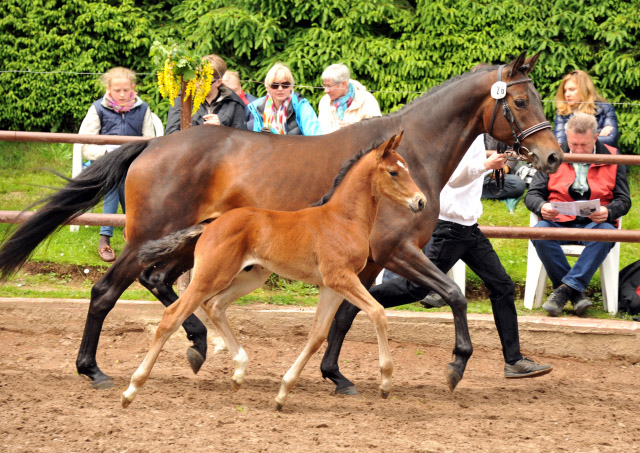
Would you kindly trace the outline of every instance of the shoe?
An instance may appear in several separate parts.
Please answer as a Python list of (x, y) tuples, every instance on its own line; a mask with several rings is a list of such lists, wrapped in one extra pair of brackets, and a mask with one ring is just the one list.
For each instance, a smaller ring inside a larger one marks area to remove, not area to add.
[(571, 298), (572, 304), (575, 312), (577, 316), (583, 316), (588, 308), (592, 306), (593, 304), (592, 300), (586, 296), (583, 292), (579, 292), (574, 290), (574, 293)]
[(103, 245), (105, 246), (98, 248), (98, 253), (102, 260), (106, 262), (111, 262), (115, 261), (116, 257), (114, 250), (109, 246), (111, 245)]
[(419, 301), (423, 307), (428, 309), (433, 308), (438, 308), (447, 304), (442, 297), (438, 293), (431, 291), (426, 297)]
[(546, 311), (548, 312), (550, 316), (555, 317), (561, 314), (564, 307), (572, 295), (572, 289), (564, 284), (562, 284), (554, 290), (542, 307)]
[(504, 370), (506, 378), (526, 378), (539, 376), (550, 373), (553, 369), (553, 365), (542, 364), (538, 364), (529, 358), (525, 357), (512, 365), (506, 364)]

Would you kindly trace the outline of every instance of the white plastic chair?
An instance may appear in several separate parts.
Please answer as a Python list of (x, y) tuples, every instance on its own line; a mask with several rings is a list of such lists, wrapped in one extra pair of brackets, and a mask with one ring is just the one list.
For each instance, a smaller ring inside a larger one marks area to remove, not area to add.
[[(542, 305), (545, 294), (547, 279), (547, 273), (538, 256), (534, 246), (529, 239), (528, 248), (527, 269), (524, 300), (524, 305), (528, 310)], [(616, 243), (599, 268), (601, 281), (604, 309), (614, 316), (618, 312), (618, 307), (619, 267), (620, 244)], [(562, 249), (566, 256), (579, 256), (584, 249), (583, 245), (561, 245)], [(538, 223), (538, 216), (531, 212), (530, 219), (530, 227)], [(618, 221), (618, 229), (621, 229), (622, 223), (622, 217)]]
[[(72, 178), (74, 178), (82, 172), (83, 168), (82, 145), (77, 143), (73, 145), (72, 164)], [(164, 127), (162, 122), (156, 114), (152, 112), (152, 119), (155, 131), (156, 137), (163, 136), (164, 134)], [(75, 232), (79, 231), (79, 225), (70, 225), (70, 231)], [(84, 120), (80, 127), (81, 131), (84, 125)]]

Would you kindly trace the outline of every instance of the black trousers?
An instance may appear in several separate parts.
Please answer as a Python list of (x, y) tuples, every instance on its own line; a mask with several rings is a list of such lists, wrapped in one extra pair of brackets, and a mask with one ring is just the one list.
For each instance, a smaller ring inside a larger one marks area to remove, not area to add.
[[(426, 256), (444, 273), (448, 272), (460, 258), (465, 264), (482, 279), (489, 291), (494, 319), (502, 346), (503, 354), (506, 363), (512, 364), (523, 358), (520, 350), (517, 315), (514, 300), (515, 285), (505, 270), (490, 242), (477, 225), (465, 226), (451, 222), (438, 220), (430, 241), (425, 249)], [(370, 288), (371, 295), (385, 307), (395, 306), (422, 300), (431, 290), (418, 285), (401, 277), (397, 277)]]

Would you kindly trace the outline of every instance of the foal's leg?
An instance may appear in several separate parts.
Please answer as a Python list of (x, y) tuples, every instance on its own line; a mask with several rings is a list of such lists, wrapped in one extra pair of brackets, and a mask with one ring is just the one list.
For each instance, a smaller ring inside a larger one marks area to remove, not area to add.
[[(179, 299), (171, 286), (183, 272), (192, 267), (192, 258), (183, 259), (177, 257), (170, 261), (145, 269), (139, 277), (139, 282), (155, 295), (166, 308)], [(193, 346), (189, 347), (187, 351), (187, 356), (190, 366), (196, 375), (206, 359), (207, 345), (207, 330), (204, 324), (199, 320), (195, 314), (191, 314), (183, 323), (183, 327), (186, 332), (188, 339), (193, 342)], [(189, 251), (193, 255), (193, 248)]]
[(121, 403), (124, 408), (128, 407), (135, 397), (140, 388), (144, 385), (148, 378), (155, 362), (165, 343), (184, 321), (190, 315), (194, 312), (211, 293), (205, 285), (201, 286), (194, 281), (180, 298), (176, 302), (165, 309), (162, 318), (148, 352), (141, 364), (132, 376), (129, 387), (123, 394), (121, 399)]
[(320, 291), (319, 298), (314, 318), (313, 324), (310, 330), (307, 343), (299, 356), (283, 377), (280, 389), (275, 401), (277, 410), (281, 410), (285, 404), (288, 394), (297, 381), (304, 367), (313, 354), (317, 351), (327, 337), (328, 331), (332, 320), (343, 296), (337, 293), (328, 287), (320, 286)]
[(262, 286), (272, 273), (261, 266), (255, 265), (252, 270), (240, 272), (229, 286), (215, 296), (204, 303), (203, 308), (210, 318), (223, 338), (231, 356), (234, 366), (234, 373), (232, 379), (232, 386), (234, 391), (238, 391), (240, 387), (244, 382), (245, 371), (248, 364), (248, 356), (231, 329), (226, 314), (226, 309), (232, 302)]
[(356, 275), (341, 275), (337, 278), (329, 279), (325, 276), (325, 282), (332, 287), (335, 291), (340, 293), (356, 307), (366, 313), (374, 325), (376, 331), (379, 349), (379, 357), (381, 376), (381, 383), (379, 388), (383, 399), (388, 396), (392, 386), (392, 382), (393, 364), (388, 343), (388, 321), (383, 307), (374, 299), (360, 282)]

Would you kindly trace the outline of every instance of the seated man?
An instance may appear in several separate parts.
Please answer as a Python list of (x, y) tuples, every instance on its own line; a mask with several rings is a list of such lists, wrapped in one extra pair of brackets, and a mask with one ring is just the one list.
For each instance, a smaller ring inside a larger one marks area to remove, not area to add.
[[(542, 218), (535, 227), (558, 227), (608, 229), (616, 229), (616, 219), (624, 215), (629, 211), (631, 204), (630, 194), (624, 166), (613, 164), (585, 164), (564, 162), (555, 174), (548, 175), (539, 171), (534, 175), (524, 202), (528, 208)], [(577, 315), (581, 317), (593, 302), (583, 294), (590, 280), (615, 243), (590, 241), (581, 242), (585, 247), (574, 266), (570, 266), (561, 248), (566, 241), (546, 240), (533, 240), (532, 242), (552, 282), (554, 290), (542, 307), (552, 316), (558, 316), (562, 311), (566, 303), (570, 300)], [(565, 124), (567, 141), (561, 145), (564, 152), (584, 154), (617, 154), (616, 149), (597, 141), (597, 122), (593, 115), (577, 113)], [(600, 199), (600, 209), (587, 216), (574, 216), (561, 214), (553, 208), (551, 202), (566, 202)]]
[(319, 103), (319, 121), (324, 134), (333, 132), (344, 126), (358, 122), (366, 118), (382, 115), (377, 100), (363, 85), (356, 81), (350, 79), (350, 72), (345, 64), (332, 64), (324, 70), (321, 77), (325, 93)]

